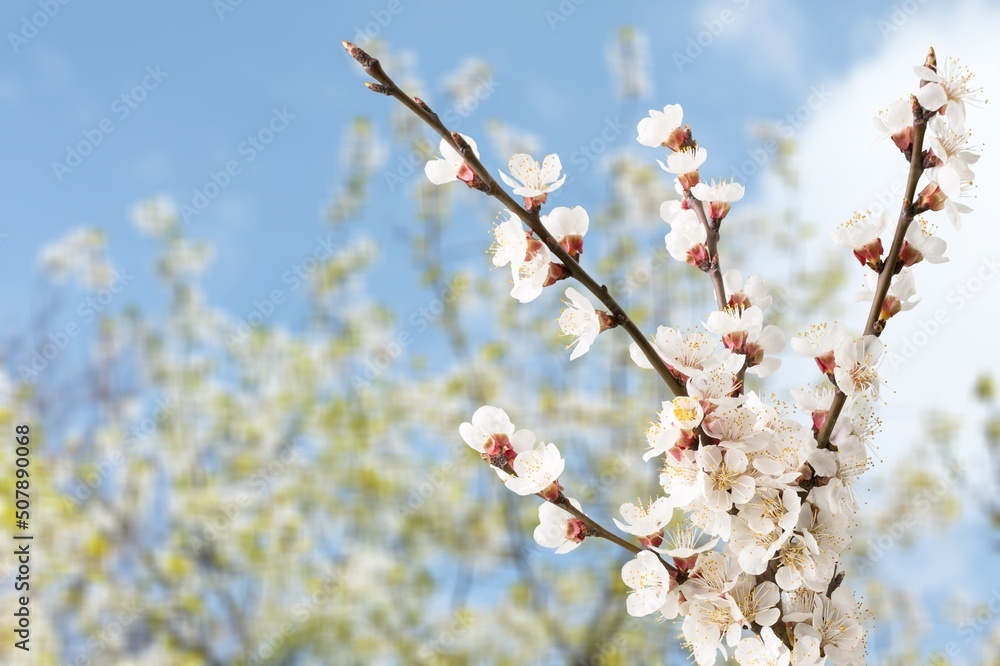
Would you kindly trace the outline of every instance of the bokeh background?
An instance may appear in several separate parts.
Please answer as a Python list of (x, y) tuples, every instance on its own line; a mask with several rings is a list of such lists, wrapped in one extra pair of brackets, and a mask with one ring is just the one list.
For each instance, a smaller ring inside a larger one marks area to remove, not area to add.
[[(487, 250), (497, 206), (463, 187), (430, 187), (421, 167), (436, 151), (436, 138), (384, 97), (370, 94), (339, 40), (350, 39), (377, 55), (397, 81), (429, 102), (450, 126), (478, 140), (486, 164), (502, 168), (512, 152), (559, 153), (569, 178), (550, 205), (585, 205), (592, 218), (585, 260), (649, 332), (660, 324), (697, 327), (712, 306), (707, 279), (666, 256), (658, 206), (673, 194), (669, 179), (634, 140), (636, 123), (649, 109), (679, 102), (709, 158), (704, 175), (737, 178), (749, 192), (726, 221), (721, 249), (725, 265), (763, 274), (778, 295), (775, 317), (791, 335), (814, 322), (840, 319), (859, 332), (868, 307), (851, 303), (862, 274), (850, 254), (833, 248), (827, 232), (857, 210), (897, 209), (906, 166), (888, 142), (874, 147), (873, 115), (917, 85), (912, 70), (930, 46), (970, 66), (989, 95), (1000, 89), (1000, 3), (932, 0), (820, 3), (737, 0), (701, 3), (557, 1), (505, 5), (446, 1), (85, 3), (66, 0), (15, 0), (0, 9), (6, 43), (0, 63), (4, 210), (0, 222), (0, 425), (0, 516), (13, 515), (13, 425), (32, 426), (32, 652), (23, 655), (3, 626), (0, 663), (52, 664), (687, 664), (672, 625), (628, 617), (619, 572), (625, 556), (610, 543), (593, 542), (558, 558), (533, 544), (537, 501), (508, 493), (456, 432), (479, 404), (496, 404), (565, 453), (567, 492), (604, 523), (627, 500), (656, 493), (656, 469), (641, 461), (645, 428), (666, 395), (661, 385), (629, 362), (624, 333), (605, 333), (591, 352), (570, 365), (557, 334), (560, 289), (522, 307), (509, 298), (507, 273), (491, 270)], [(1000, 507), (997, 496), (1000, 411), (996, 398), (998, 265), (996, 115), (989, 104), (968, 121), (985, 154), (976, 169), (980, 189), (960, 233), (943, 223), (951, 263), (916, 267), (922, 304), (891, 322), (878, 464), (858, 486), (864, 500), (846, 578), (871, 611), (870, 664), (1000, 664)], [(778, 394), (816, 379), (809, 361), (789, 356), (765, 389)], [(13, 627), (15, 559), (0, 556), (0, 615)]]

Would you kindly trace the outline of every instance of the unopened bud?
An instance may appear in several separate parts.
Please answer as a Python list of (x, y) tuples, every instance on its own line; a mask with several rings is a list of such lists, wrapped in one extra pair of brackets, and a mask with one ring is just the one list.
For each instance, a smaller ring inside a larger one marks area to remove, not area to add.
[(914, 213), (918, 214), (928, 210), (939, 211), (943, 209), (947, 197), (941, 190), (937, 183), (932, 182), (927, 185), (917, 196), (914, 206)]
[(864, 245), (853, 250), (854, 255), (862, 265), (866, 265), (878, 271), (884, 249), (882, 244), (881, 237), (876, 239)]
[(659, 547), (663, 541), (663, 534), (662, 530), (654, 534), (640, 537), (639, 538), (639, 543), (646, 549)]
[(725, 347), (735, 353), (742, 353), (742, 351), (746, 346), (748, 335), (748, 331), (733, 331), (722, 336), (722, 341)]
[(547, 201), (548, 193), (542, 193), (541, 195), (534, 197), (525, 197), (523, 198), (525, 209), (529, 211), (535, 213), (539, 212), (543, 204)]
[(570, 277), (570, 272), (568, 268), (562, 264), (554, 262), (549, 263), (548, 275), (545, 282), (543, 283), (543, 287), (551, 286), (557, 282), (566, 279)]
[(597, 532), (583, 521), (577, 518), (570, 518), (567, 522), (566, 536), (567, 540), (578, 543), (582, 542), (587, 536), (593, 536)]
[(689, 124), (682, 128), (675, 128), (668, 137), (661, 145), (674, 151), (678, 151), (689, 148), (694, 148), (696, 145), (693, 139), (691, 130)]
[(342, 40), (342, 45), (347, 52), (352, 57), (366, 69), (378, 61), (362, 49), (356, 45), (348, 41)]
[(911, 125), (898, 132), (891, 135), (891, 139), (901, 152), (909, 154), (912, 148), (914, 136), (914, 127)]
[(836, 367), (835, 356), (834, 351), (831, 350), (825, 354), (815, 357), (815, 361), (818, 367), (823, 374), (829, 374), (833, 372)]
[(690, 189), (700, 182), (700, 175), (697, 170), (678, 175), (677, 179), (685, 193), (689, 193)]
[(600, 331), (602, 332), (611, 328), (618, 326), (618, 321), (608, 312), (601, 310), (596, 310), (600, 324)]
[(880, 320), (884, 322), (896, 314), (901, 311), (901, 304), (898, 298), (891, 295), (887, 295), (882, 305), (880, 312)]
[(582, 235), (566, 235), (560, 241), (560, 246), (572, 257), (577, 260), (582, 253), (584, 240)]
[(688, 250), (686, 263), (697, 267), (701, 270), (707, 272), (711, 268), (711, 263), (708, 250), (705, 244), (699, 244)]
[(905, 240), (899, 252), (897, 267), (909, 267), (923, 260), (923, 255), (912, 245)]
[(388, 96), (392, 94), (391, 89), (385, 85), (373, 82), (365, 82), (365, 86), (370, 90), (374, 92), (383, 94)]
[(555, 480), (537, 494), (549, 501), (554, 501), (562, 495), (562, 487), (557, 480)]
[(829, 410), (813, 410), (811, 414), (813, 431), (818, 433), (823, 427), (829, 414)]
[(728, 302), (728, 307), (742, 311), (751, 306), (750, 300), (749, 299), (744, 292), (740, 291), (730, 295)]
[(471, 148), (463, 136), (457, 132), (451, 132), (451, 137), (459, 154), (466, 156), (472, 155), (474, 154)]
[(414, 103), (422, 110), (429, 114), (433, 114), (433, 112), (427, 104), (421, 98), (417, 97), (413, 97)]
[(933, 71), (937, 72), (937, 67), (936, 54), (934, 48), (930, 47), (927, 55), (925, 59), (924, 66)]

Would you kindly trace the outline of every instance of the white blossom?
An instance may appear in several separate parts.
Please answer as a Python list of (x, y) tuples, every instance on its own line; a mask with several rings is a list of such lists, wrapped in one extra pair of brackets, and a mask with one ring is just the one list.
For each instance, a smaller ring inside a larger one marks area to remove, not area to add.
[(706, 149), (700, 147), (698, 148), (688, 147), (668, 155), (666, 164), (659, 160), (657, 161), (663, 170), (669, 173), (677, 175), (683, 175), (689, 173), (696, 172), (707, 158), (707, 153)]
[(739, 269), (729, 269), (723, 275), (723, 282), (725, 291), (729, 296), (729, 305), (734, 306), (747, 307), (754, 306), (759, 307), (765, 313), (770, 307), (773, 300), (769, 293), (769, 289), (767, 284), (760, 275), (752, 275), (744, 282)]
[(155, 238), (161, 238), (178, 225), (178, 214), (176, 206), (172, 199), (162, 195), (145, 199), (134, 206), (131, 211), (131, 218), (134, 225), (141, 231)]
[(565, 174), (560, 175), (562, 167), (559, 157), (555, 154), (550, 154), (545, 157), (541, 165), (530, 155), (522, 153), (512, 155), (508, 163), (510, 176), (500, 170), (500, 177), (507, 185), (513, 188), (513, 193), (528, 199), (535, 199), (540, 203), (544, 202), (548, 194), (562, 186), (567, 178)]
[(899, 255), (904, 266), (909, 266), (924, 260), (934, 264), (949, 262), (949, 259), (943, 256), (947, 246), (946, 241), (934, 234), (936, 228), (928, 223), (926, 219), (921, 216), (914, 219), (908, 228), (904, 237), (904, 244)]
[(639, 537), (645, 537), (659, 534), (670, 521), (673, 514), (673, 508), (666, 497), (659, 497), (644, 508), (641, 503), (634, 503), (628, 502), (621, 505), (620, 512), (625, 522), (613, 518), (615, 525), (624, 532)]
[(541, 492), (557, 481), (565, 466), (565, 462), (554, 444), (538, 442), (534, 448), (518, 453), (513, 462), (512, 467), (515, 475), (511, 475), (498, 468), (493, 468), (506, 486), (512, 491), (521, 496), (535, 494)]
[(460, 435), (469, 446), (480, 453), (493, 454), (499, 453), (504, 447), (510, 447), (516, 452), (527, 451), (535, 445), (535, 436), (531, 431), (525, 430), (516, 431), (514, 425), (505, 411), (493, 406), (482, 406), (476, 410), (470, 422), (463, 422), (459, 428)]
[(972, 73), (955, 59), (949, 59), (939, 64), (936, 72), (925, 66), (918, 66), (913, 69), (920, 79), (929, 83), (918, 88), (915, 95), (922, 107), (929, 111), (944, 111), (950, 125), (960, 132), (965, 130), (966, 104), (980, 107), (983, 103), (979, 96), (982, 91), (981, 87), (971, 86)]
[(510, 264), (512, 269), (519, 269), (524, 262), (528, 251), (528, 242), (526, 233), (520, 220), (509, 212), (505, 210), (503, 214), (505, 218), (493, 228), (494, 242), (491, 248), (494, 254), (493, 261), (494, 266), (499, 267)]
[(511, 262), (513, 285), (510, 295), (521, 303), (526, 303), (532, 301), (540, 295), (548, 278), (551, 261), (551, 253), (548, 247), (537, 241), (529, 244), (529, 251), (524, 261), (517, 267)]
[(589, 216), (583, 206), (576, 206), (572, 208), (560, 207), (553, 208), (547, 215), (541, 216), (541, 222), (557, 241), (561, 241), (567, 237), (583, 237), (589, 229)]
[(732, 203), (739, 201), (744, 195), (745, 191), (743, 186), (733, 181), (723, 180), (717, 183), (713, 180), (711, 185), (700, 182), (692, 186), (691, 194), (697, 199), (709, 205), (709, 217), (719, 221), (728, 214)]
[(647, 118), (640, 120), (637, 127), (637, 141), (644, 146), (653, 147), (668, 147), (668, 143), (682, 127), (683, 115), (683, 110), (680, 104), (667, 104), (662, 111), (650, 110)]
[[(910, 310), (919, 303), (919, 299), (913, 300), (916, 293), (916, 286), (913, 271), (908, 268), (903, 268), (900, 273), (893, 278), (891, 282), (881, 309), (882, 319), (887, 319), (898, 312)], [(875, 296), (879, 275), (873, 272), (868, 272), (865, 276), (865, 286), (855, 294), (854, 302), (871, 302)]]
[(563, 334), (572, 336), (576, 339), (568, 346), (574, 348), (570, 356), (571, 361), (581, 356), (589, 350), (601, 330), (601, 321), (594, 306), (589, 299), (570, 286), (564, 293), (569, 300), (566, 304), (570, 307), (565, 308), (558, 319), (558, 323)]
[(878, 398), (881, 381), (878, 375), (878, 368), (882, 360), (884, 351), (884, 344), (875, 335), (866, 335), (854, 340), (844, 341), (835, 351), (836, 368), (834, 374), (837, 385), (848, 397), (864, 394)]
[[(428, 161), (425, 165), (425, 174), (432, 184), (440, 185), (459, 180), (470, 182), (473, 178), (473, 172), (465, 160), (446, 140), (442, 139), (439, 145), (439, 150), (442, 157)], [(480, 155), (475, 141), (463, 133), (462, 137), (469, 146), (477, 159)]]
[(753, 497), (755, 486), (755, 479), (746, 473), (749, 463), (747, 455), (738, 449), (725, 449), (719, 446), (710, 445), (699, 448), (697, 454), (697, 460), (702, 472), (701, 480), (703, 484), (706, 504), (712, 511), (727, 512), (734, 505), (744, 504)]
[(666, 604), (672, 581), (667, 569), (654, 552), (643, 550), (632, 560), (626, 562), (622, 569), (622, 580), (632, 591), (628, 596), (626, 606), (628, 613), (635, 617), (642, 617), (658, 611)]
[[(533, 539), (542, 547), (555, 549), (555, 554), (565, 554), (577, 548), (582, 542), (583, 538), (580, 532), (580, 521), (567, 511), (553, 503), (546, 501), (538, 507), (539, 523), (533, 533)], [(583, 510), (580, 504), (576, 499), (566, 497), (572, 506), (579, 510)]]
[(664, 238), (666, 248), (672, 257), (678, 261), (696, 265), (707, 258), (707, 251), (704, 244), (707, 240), (707, 231), (693, 210), (681, 207), (680, 203), (672, 200), (664, 203), (660, 209), (661, 217), (670, 224), (671, 230)]
[[(671, 327), (659, 326), (653, 338), (653, 346), (667, 365), (685, 377), (689, 377), (721, 363), (731, 355), (726, 349), (720, 349), (716, 338), (700, 330), (688, 331), (685, 335)], [(630, 357), (640, 368), (653, 369), (651, 365), (636, 343), (630, 345)]]

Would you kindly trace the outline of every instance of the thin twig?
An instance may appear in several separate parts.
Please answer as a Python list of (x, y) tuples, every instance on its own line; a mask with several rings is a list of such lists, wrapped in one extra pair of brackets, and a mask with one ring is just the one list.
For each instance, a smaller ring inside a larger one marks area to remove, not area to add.
[[(913, 202), (918, 182), (924, 170), (923, 157), (923, 145), (927, 123), (918, 104), (914, 112), (914, 133), (909, 172), (902, 205), (893, 241), (880, 273), (873, 300), (863, 335), (880, 335), (885, 326), (878, 326), (880, 314), (893, 278), (896, 274), (900, 251), (907, 231), (915, 215)], [(838, 387), (824, 424), (817, 437), (819, 448), (828, 448), (833, 429), (846, 402), (847, 396)]]
[(455, 136), (423, 100), (416, 100), (401, 90), (385, 72), (380, 62), (349, 42), (342, 42), (345, 48), (379, 84), (368, 86), (375, 91), (395, 98), (436, 132), (449, 145), (458, 152), (483, 183), (480, 189), (495, 199), (521, 219), (561, 262), (571, 276), (601, 301), (610, 313), (613, 320), (626, 330), (674, 395), (681, 396), (687, 395), (686, 389), (676, 378), (648, 339), (604, 285), (600, 284), (567, 253), (542, 223), (536, 210), (528, 211), (500, 186), (478, 158), (465, 146), (456, 142)]
[(703, 203), (688, 192), (686, 199), (689, 206), (696, 214), (706, 231), (707, 236), (706, 245), (710, 263), (708, 273), (712, 282), (717, 304), (719, 310), (724, 310), (728, 305), (728, 298), (725, 291), (718, 255), (718, 246), (720, 235), (717, 227), (713, 227), (710, 223), (704, 209)]

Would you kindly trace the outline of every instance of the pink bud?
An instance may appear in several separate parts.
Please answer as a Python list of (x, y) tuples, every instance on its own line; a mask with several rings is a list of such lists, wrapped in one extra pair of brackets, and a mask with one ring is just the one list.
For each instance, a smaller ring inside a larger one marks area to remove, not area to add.
[(549, 501), (553, 501), (559, 498), (563, 489), (557, 479), (537, 494)]
[(571, 541), (578, 543), (582, 542), (591, 532), (589, 526), (584, 522), (577, 518), (572, 518), (567, 521), (567, 527), (566, 538)]
[(867, 265), (875, 269), (881, 261), (883, 250), (881, 238), (877, 238), (863, 246), (854, 249), (853, 253), (862, 265)]
[(914, 247), (908, 242), (904, 241), (899, 253), (898, 258), (899, 262), (905, 267), (911, 266), (923, 260), (923, 255)]
[(939, 211), (943, 209), (947, 197), (940, 189), (937, 183), (929, 183), (918, 195), (914, 205), (915, 213), (919, 214), (928, 210)]
[(820, 356), (815, 357), (815, 361), (820, 370), (824, 374), (829, 374), (833, 372), (836, 366), (834, 355), (834, 351), (831, 350)]

